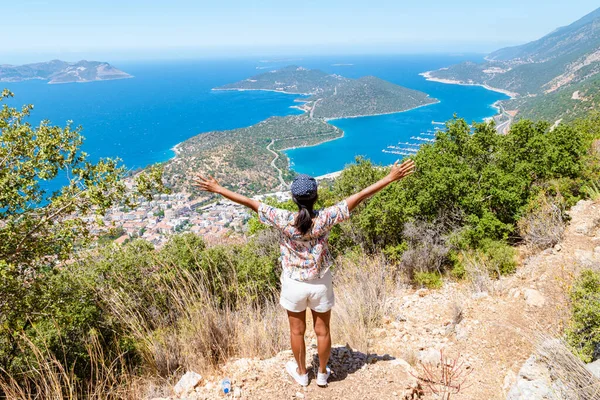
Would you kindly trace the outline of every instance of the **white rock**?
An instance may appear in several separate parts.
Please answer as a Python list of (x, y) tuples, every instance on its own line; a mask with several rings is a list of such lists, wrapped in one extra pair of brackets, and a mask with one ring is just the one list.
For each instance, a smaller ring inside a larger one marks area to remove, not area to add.
[(305, 397), (303, 393), (299, 392), (296, 392), (295, 397), (301, 399), (303, 399)]
[(441, 355), (439, 351), (435, 349), (431, 348), (428, 349), (424, 350), (423, 350), (418, 353), (417, 358), (421, 363), (426, 364), (430, 364), (435, 365), (439, 364)]
[(517, 380), (517, 376), (511, 369), (507, 374), (504, 379), (503, 386), (503, 390), (507, 391), (511, 388), (516, 381)]
[(233, 397), (236, 398), (240, 398), (241, 396), (241, 392), (242, 394), (240, 387), (235, 387), (233, 391)]
[(506, 400), (564, 400), (571, 397), (565, 397), (568, 392), (566, 387), (559, 381), (554, 381), (548, 368), (545, 364), (537, 360), (536, 356), (531, 356), (524, 364), (519, 372), (515, 383), (507, 394)]
[(197, 385), (201, 382), (202, 376), (192, 371), (187, 371), (177, 383), (174, 388), (175, 394), (181, 397), (193, 391)]
[(562, 250), (562, 246), (560, 244), (556, 244), (554, 247), (554, 249), (556, 252), (560, 252)]
[(544, 306), (545, 302), (545, 299), (543, 295), (538, 291), (534, 289), (526, 289), (524, 292), (524, 296), (526, 304), (530, 306), (536, 307), (540, 307)]
[(488, 292), (477, 292), (472, 295), (472, 299), (476, 299), (474, 300), (485, 298), (489, 296)]
[(586, 368), (595, 376), (600, 379), (600, 359), (586, 365)]

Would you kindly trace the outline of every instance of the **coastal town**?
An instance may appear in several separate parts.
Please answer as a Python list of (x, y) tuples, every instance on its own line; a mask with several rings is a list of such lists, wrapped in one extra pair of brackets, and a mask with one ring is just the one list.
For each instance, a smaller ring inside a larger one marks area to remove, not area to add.
[[(186, 232), (190, 232), (198, 235), (208, 242), (216, 242), (229, 237), (242, 236), (246, 230), (246, 224), (251, 216), (251, 211), (245, 207), (223, 198), (207, 203), (207, 198), (197, 198), (187, 193), (181, 193), (155, 195), (151, 201), (140, 201), (135, 208), (129, 208), (125, 206), (114, 207), (107, 212), (99, 225), (91, 216), (88, 221), (92, 223), (92, 232), (96, 237), (109, 236), (120, 244), (136, 238), (141, 238), (151, 243), (157, 248), (162, 247), (172, 235)], [(285, 201), (291, 198), (288, 192), (276, 192), (254, 197), (258, 200), (263, 200), (268, 197), (274, 198), (278, 201)]]

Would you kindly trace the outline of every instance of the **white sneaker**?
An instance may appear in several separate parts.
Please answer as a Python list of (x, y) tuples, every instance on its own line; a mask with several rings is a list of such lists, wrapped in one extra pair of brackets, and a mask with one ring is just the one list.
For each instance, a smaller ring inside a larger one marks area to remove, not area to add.
[(294, 379), (299, 385), (304, 386), (308, 386), (308, 373), (303, 374), (305, 375), (300, 375), (298, 372), (298, 367), (296, 362), (292, 360), (286, 363), (286, 370), (290, 376), (294, 378)]
[(327, 386), (329, 377), (330, 377), (331, 373), (330, 367), (326, 367), (326, 373), (322, 373), (318, 372), (316, 381), (317, 385), (323, 387)]

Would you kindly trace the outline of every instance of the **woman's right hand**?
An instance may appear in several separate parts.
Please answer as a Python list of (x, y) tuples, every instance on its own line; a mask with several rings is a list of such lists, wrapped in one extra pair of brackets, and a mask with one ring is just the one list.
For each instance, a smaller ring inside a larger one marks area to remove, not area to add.
[(415, 168), (414, 160), (410, 159), (405, 161), (401, 164), (399, 164), (399, 160), (395, 162), (390, 171), (388, 176), (392, 182), (397, 181), (413, 173)]

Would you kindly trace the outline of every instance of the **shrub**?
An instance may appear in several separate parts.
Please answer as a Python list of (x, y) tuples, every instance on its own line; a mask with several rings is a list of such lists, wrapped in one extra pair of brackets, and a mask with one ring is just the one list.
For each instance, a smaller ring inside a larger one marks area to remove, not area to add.
[(402, 253), (401, 264), (402, 268), (407, 274), (409, 278), (413, 279), (417, 273), (429, 273), (436, 272), (438, 275), (442, 273), (443, 265), (447, 262), (450, 249), (447, 238), (443, 231), (443, 225), (435, 222), (431, 223), (422, 221), (411, 222), (406, 224), (403, 233), (407, 241), (407, 249)]
[(570, 293), (570, 297), (572, 309), (571, 315), (570, 324), (566, 332), (567, 341), (571, 345), (582, 360), (587, 363), (600, 358), (600, 273), (592, 270), (584, 270), (574, 283)]
[(482, 241), (480, 249), (486, 262), (487, 268), (489, 273), (498, 277), (502, 275), (510, 274), (515, 272), (517, 265), (516, 258), (515, 260), (516, 254), (514, 248), (501, 241), (497, 241), (489, 239)]

